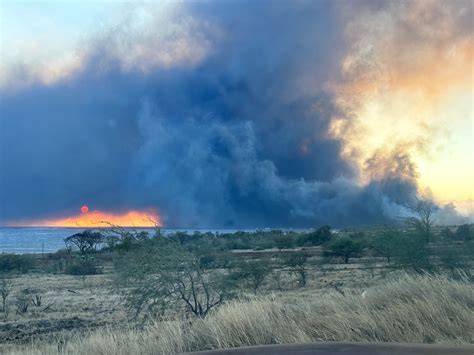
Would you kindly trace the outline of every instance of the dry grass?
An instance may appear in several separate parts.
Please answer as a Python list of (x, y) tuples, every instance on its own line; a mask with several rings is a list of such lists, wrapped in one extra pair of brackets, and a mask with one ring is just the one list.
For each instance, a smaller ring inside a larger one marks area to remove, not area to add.
[[(62, 354), (167, 354), (210, 349), (226, 348), (250, 345), (320, 341), (372, 341), (463, 344), (474, 342), (474, 287), (468, 280), (454, 281), (442, 277), (402, 275), (399, 279), (389, 280), (369, 289), (366, 297), (362, 299), (360, 292), (354, 291), (344, 296), (334, 291), (311, 297), (301, 297), (289, 298), (283, 295), (277, 295), (255, 298), (251, 300), (230, 302), (218, 309), (204, 320), (158, 322), (141, 331), (132, 329), (120, 331), (106, 330), (92, 333), (82, 337), (77, 336), (59, 347)], [(6, 348), (11, 354), (52, 354), (58, 352), (58, 345), (36, 343), (28, 346)]]

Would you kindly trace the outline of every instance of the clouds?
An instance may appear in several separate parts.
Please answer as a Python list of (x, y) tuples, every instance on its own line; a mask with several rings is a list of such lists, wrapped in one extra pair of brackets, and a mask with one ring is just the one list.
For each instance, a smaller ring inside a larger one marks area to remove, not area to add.
[[(32, 84), (18, 91), (2, 90), (0, 146), (0, 222), (69, 215), (83, 203), (101, 210), (119, 213), (133, 209), (157, 208), (166, 226), (188, 227), (309, 226), (326, 223), (338, 226), (386, 222), (402, 211), (401, 204), (413, 198), (417, 192), (417, 183), (409, 154), (403, 149), (395, 154), (381, 153), (368, 163), (375, 173), (362, 185), (359, 180), (362, 169), (347, 153), (347, 144), (341, 135), (333, 133), (338, 118), (350, 123), (351, 115), (339, 103), (340, 95), (330, 85), (340, 79), (340, 65), (347, 57), (347, 43), (339, 5), (331, 1), (290, 1), (271, 6), (271, 2), (211, 1), (173, 5), (163, 8), (138, 7), (117, 25), (96, 35), (84, 46), (80, 68), (50, 85)], [(396, 160), (396, 167), (386, 165)]]
[[(362, 167), (382, 150), (404, 151), (416, 168), (420, 184), (432, 188), (439, 199), (461, 199), (470, 197), (474, 171), (466, 167), (465, 161), (474, 155), (474, 146), (467, 144), (466, 132), (470, 131), (473, 117), (472, 104), (473, 95), (472, 64), (474, 57), (472, 18), (473, 14), (472, 1), (386, 1), (377, 3), (369, 2), (345, 3), (342, 7), (346, 23), (346, 36), (349, 44), (341, 64), (342, 80), (333, 86), (338, 107), (344, 114), (332, 121), (333, 136), (344, 142), (344, 155)], [(456, 193), (445, 185), (463, 186)], [(364, 171), (365, 179), (370, 179), (372, 171)], [(450, 176), (446, 176), (442, 171), (456, 171)], [(448, 160), (459, 162), (455, 165), (447, 164)], [(443, 182), (433, 176), (443, 176)], [(463, 109), (469, 105), (472, 109)]]

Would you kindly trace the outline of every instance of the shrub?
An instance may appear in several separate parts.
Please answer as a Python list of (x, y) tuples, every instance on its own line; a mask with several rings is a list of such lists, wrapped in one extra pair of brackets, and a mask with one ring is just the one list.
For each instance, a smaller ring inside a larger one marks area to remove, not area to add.
[(302, 235), (298, 240), (297, 243), (298, 246), (313, 245), (320, 245), (325, 243), (331, 240), (332, 236), (331, 227), (327, 225), (324, 225), (316, 230)]
[(66, 274), (79, 276), (92, 275), (100, 274), (101, 272), (100, 268), (98, 268), (97, 263), (94, 259), (90, 258), (76, 258), (73, 262), (66, 266), (65, 271)]
[(459, 240), (467, 241), (474, 240), (474, 230), (470, 225), (466, 224), (457, 227), (455, 234), (455, 238)]
[(307, 268), (306, 270), (307, 256), (304, 254), (294, 254), (282, 257), (282, 264), (290, 268), (290, 273), (296, 273), (299, 277), (299, 281), (298, 279), (299, 286), (304, 287), (307, 282)]
[(287, 249), (292, 248), (294, 245), (294, 240), (291, 235), (283, 234), (275, 237), (275, 243), (277, 247), (277, 248), (282, 249), (286, 248)]
[(402, 244), (402, 237), (400, 232), (396, 230), (386, 230), (375, 236), (370, 242), (369, 245), (373, 251), (375, 256), (382, 256), (386, 258), (388, 263), (390, 263), (392, 257), (397, 254)]
[(426, 237), (426, 233), (420, 233), (414, 232), (412, 233), (399, 234), (400, 241), (395, 253), (395, 259), (397, 266), (407, 270), (411, 270), (420, 273), (434, 270), (434, 266), (430, 260), (430, 252), (428, 239)]
[(7, 311), (7, 299), (13, 289), (13, 283), (11, 279), (6, 278), (2, 277), (1, 279), (0, 277), (0, 296), (2, 301), (1, 310), (2, 312), (6, 313)]
[(30, 297), (29, 290), (27, 289), (23, 289), (17, 296), (15, 304), (17, 309), (17, 313), (22, 314), (27, 312), (30, 304)]
[(470, 271), (471, 269), (469, 261), (472, 257), (472, 255), (469, 255), (469, 249), (466, 254), (465, 245), (455, 245), (449, 245), (444, 247), (439, 256), (441, 266), (450, 271), (452, 277), (456, 278), (460, 275), (470, 275)]
[(332, 240), (325, 245), (323, 254), (327, 257), (334, 258), (340, 258), (347, 264), (352, 257), (359, 256), (362, 250), (362, 246), (361, 242), (349, 237), (339, 237)]
[(149, 247), (137, 248), (126, 255), (119, 261), (115, 265), (117, 271), (115, 280), (118, 290), (123, 296), (126, 302), (126, 306), (138, 316), (142, 311), (149, 315), (162, 315), (173, 307), (189, 312), (199, 317), (205, 317), (210, 310), (218, 306), (226, 299), (232, 297), (232, 292), (221, 272), (205, 268), (206, 264), (199, 256), (184, 248), (180, 241), (175, 240), (163, 240)]
[(14, 272), (25, 273), (33, 269), (35, 265), (35, 261), (32, 256), (27, 255), (5, 254), (0, 254), (0, 273), (7, 273)]
[(242, 281), (246, 282), (254, 293), (260, 288), (267, 276), (271, 274), (272, 269), (268, 262), (264, 260), (249, 260), (247, 261), (243, 261), (236, 264), (236, 269), (231, 273), (230, 278), (234, 281), (238, 283)]

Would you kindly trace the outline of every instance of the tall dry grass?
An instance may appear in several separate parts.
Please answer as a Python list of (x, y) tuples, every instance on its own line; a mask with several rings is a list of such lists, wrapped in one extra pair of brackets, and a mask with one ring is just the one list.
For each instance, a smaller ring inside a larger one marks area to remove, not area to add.
[[(222, 306), (205, 319), (192, 322), (176, 321), (157, 322), (143, 330), (114, 331), (106, 330), (74, 338), (59, 348), (63, 354), (168, 354), (181, 352), (265, 344), (322, 341), (366, 341), (463, 344), (474, 342), (474, 287), (468, 280), (454, 281), (443, 277), (402, 275), (398, 280), (386, 281), (378, 286), (369, 289), (364, 299), (357, 290), (344, 296), (336, 292), (329, 292), (323, 296), (286, 298), (279, 296), (268, 296), (246, 301), (234, 301)], [(58, 344), (34, 344), (14, 349), (7, 349), (13, 354), (53, 354), (58, 352)]]

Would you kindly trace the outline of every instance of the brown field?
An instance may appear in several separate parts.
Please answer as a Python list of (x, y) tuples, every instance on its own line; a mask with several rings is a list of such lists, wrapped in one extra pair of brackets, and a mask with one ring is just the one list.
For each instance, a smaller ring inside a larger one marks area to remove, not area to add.
[[(18, 296), (19, 290), (28, 289), (31, 294), (39, 294), (42, 298), (41, 307), (31, 306), (25, 314), (10, 311), (0, 324), (0, 341), (4, 352), (15, 354), (49, 354), (58, 352), (76, 354), (163, 354), (254, 345), (320, 341), (382, 341), (428, 343), (467, 344), (474, 342), (474, 289), (470, 281), (450, 281), (441, 277), (420, 276), (412, 277), (391, 268), (383, 258), (377, 258), (375, 265), (367, 266), (364, 258), (355, 259), (349, 264), (330, 263), (322, 265), (320, 261), (320, 247), (309, 247), (304, 250), (310, 257), (308, 263), (308, 282), (305, 288), (297, 287), (296, 281), (285, 268), (276, 270), (267, 279), (257, 295), (245, 293), (237, 300), (231, 301), (216, 310), (203, 320), (183, 320), (183, 314), (175, 313), (176, 318), (159, 321), (134, 321), (126, 311), (120, 297), (113, 289), (113, 276), (111, 264), (106, 263), (105, 274), (85, 277), (48, 274), (28, 274), (15, 278), (11, 302)], [(292, 253), (296, 250), (231, 251), (228, 256), (234, 258), (255, 258), (272, 260), (281, 253)], [(363, 290), (369, 290), (366, 299), (361, 296)]]

